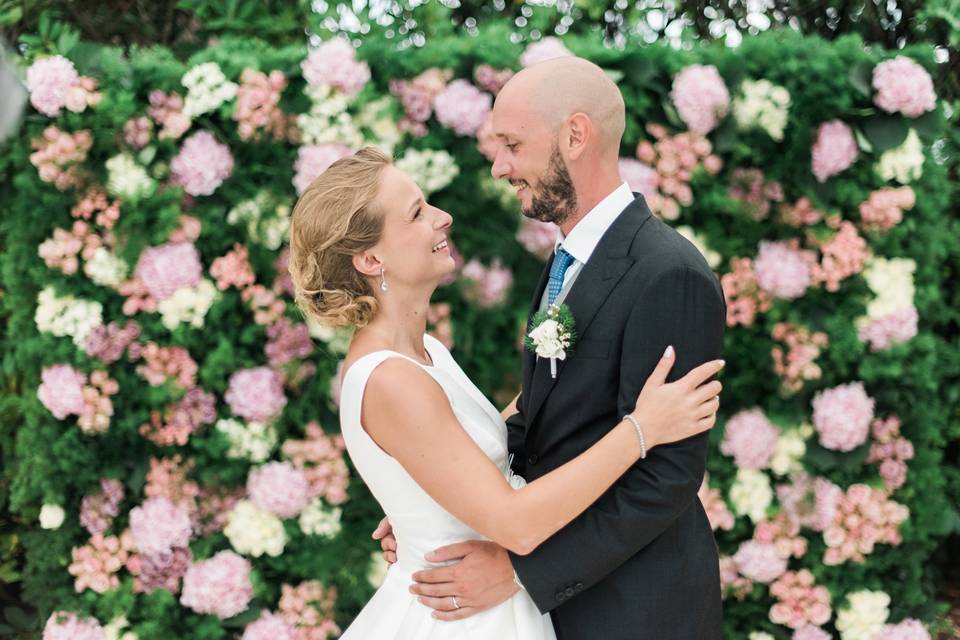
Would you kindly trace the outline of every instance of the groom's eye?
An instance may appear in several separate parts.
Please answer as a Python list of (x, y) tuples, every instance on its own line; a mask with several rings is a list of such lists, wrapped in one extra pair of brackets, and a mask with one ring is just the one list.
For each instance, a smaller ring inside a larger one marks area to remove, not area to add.
[(517, 148), (519, 145), (519, 143), (509, 143), (505, 145), (512, 153), (515, 153)]

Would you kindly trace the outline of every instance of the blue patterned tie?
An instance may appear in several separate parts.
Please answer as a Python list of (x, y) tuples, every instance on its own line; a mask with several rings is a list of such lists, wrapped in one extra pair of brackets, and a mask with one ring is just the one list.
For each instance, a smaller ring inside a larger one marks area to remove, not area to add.
[(565, 272), (574, 261), (574, 257), (561, 247), (557, 249), (550, 271), (548, 282), (548, 305), (552, 305), (561, 291), (563, 284)]

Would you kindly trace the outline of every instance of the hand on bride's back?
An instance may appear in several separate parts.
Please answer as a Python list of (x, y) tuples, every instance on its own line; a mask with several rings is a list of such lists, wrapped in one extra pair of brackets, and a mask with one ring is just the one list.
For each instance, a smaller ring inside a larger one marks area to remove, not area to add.
[(672, 443), (695, 435), (714, 427), (722, 384), (718, 381), (709, 379), (721, 370), (724, 365), (722, 360), (709, 361), (693, 369), (680, 379), (667, 384), (666, 379), (676, 360), (676, 355), (672, 347), (668, 347), (660, 361), (643, 386), (632, 414), (641, 426), (648, 450), (658, 445)]

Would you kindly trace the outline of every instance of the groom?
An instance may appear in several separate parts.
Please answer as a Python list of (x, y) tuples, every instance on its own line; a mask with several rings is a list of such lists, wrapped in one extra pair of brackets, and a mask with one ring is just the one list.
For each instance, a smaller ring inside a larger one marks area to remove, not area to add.
[[(565, 56), (532, 66), (516, 74), (499, 93), (493, 112), (494, 131), (501, 144), (491, 172), (515, 185), (525, 215), (560, 227), (555, 253), (542, 274), (529, 313), (562, 303), (571, 310), (579, 339), (570, 357), (556, 363), (555, 378), (549, 361), (524, 352), (522, 392), (508, 410), (508, 436), (514, 471), (531, 482), (567, 462), (592, 445), (633, 408), (638, 393), (668, 345), (676, 347), (676, 362), (669, 379), (674, 381), (702, 362), (721, 357), (726, 308), (717, 280), (695, 247), (651, 214), (643, 198), (633, 194), (619, 176), (618, 157), (625, 121), (624, 102), (617, 87), (598, 67), (583, 59)], [(589, 509), (530, 554), (519, 557), (488, 541), (469, 541), (438, 549), (426, 558), (433, 562), (456, 561), (452, 565), (415, 573), (412, 590), (445, 621), (468, 617), (503, 602), (519, 588), (526, 589), (542, 613), (550, 612), (559, 640), (715, 640), (721, 638), (721, 603), (717, 549), (707, 517), (697, 495), (704, 474), (709, 433), (652, 450)], [(382, 543), (389, 559), (393, 543), (389, 535)]]

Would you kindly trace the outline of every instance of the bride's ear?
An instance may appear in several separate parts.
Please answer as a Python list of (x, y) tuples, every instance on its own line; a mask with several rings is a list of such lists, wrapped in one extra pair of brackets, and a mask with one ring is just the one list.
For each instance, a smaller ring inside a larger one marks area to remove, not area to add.
[(361, 274), (372, 277), (379, 276), (382, 265), (381, 260), (374, 255), (371, 251), (365, 251), (353, 256), (352, 261), (355, 269)]

